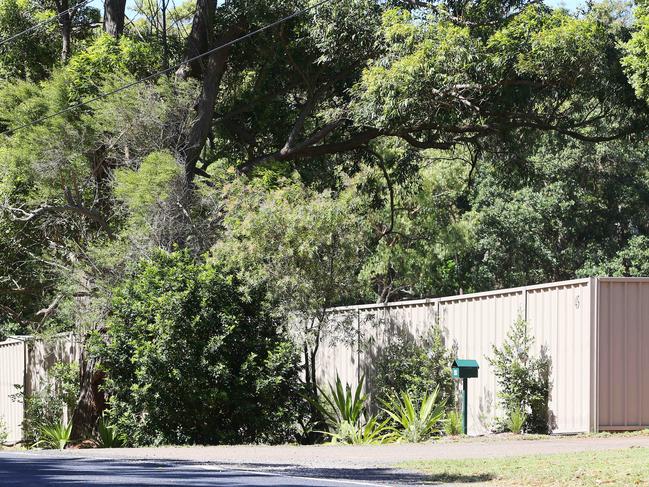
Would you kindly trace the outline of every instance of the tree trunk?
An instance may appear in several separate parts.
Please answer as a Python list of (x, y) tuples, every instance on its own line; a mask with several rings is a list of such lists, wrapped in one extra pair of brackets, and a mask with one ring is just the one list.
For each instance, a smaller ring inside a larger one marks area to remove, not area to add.
[[(196, 9), (193, 19), (191, 30), (187, 40), (184, 58), (186, 60), (190, 59), (205, 52), (214, 45), (212, 32), (213, 32), (214, 19), (216, 8), (216, 2), (212, 0), (197, 0)], [(187, 64), (183, 64), (178, 70), (176, 74), (183, 79), (190, 77), (199, 78), (203, 72), (203, 67), (208, 59), (203, 58)]]
[(58, 20), (61, 32), (62, 47), (61, 52), (61, 61), (65, 64), (69, 58), (71, 49), (72, 22), (77, 9), (68, 12), (69, 6), (69, 0), (56, 0), (55, 3), (56, 10), (59, 15)]
[(72, 438), (78, 441), (81, 441), (92, 437), (94, 429), (100, 416), (105, 408), (105, 398), (100, 386), (104, 379), (104, 374), (96, 370), (96, 359), (88, 356), (84, 350), (80, 365), (80, 394), (72, 418), (73, 427), (72, 432)]
[[(225, 47), (210, 55), (183, 65), (176, 73), (181, 78), (193, 77), (202, 78), (202, 86), (201, 93), (195, 105), (196, 117), (190, 129), (183, 151), (186, 178), (190, 184), (193, 180), (200, 155), (208, 138), (214, 111), (214, 107), (220, 84), (227, 67), (227, 62), (231, 47)], [(217, 3), (212, 0), (197, 0), (197, 5), (191, 31), (188, 37), (185, 55), (185, 61), (190, 59), (220, 45), (224, 45), (236, 38), (243, 29), (240, 25), (235, 24), (222, 33), (218, 40), (214, 41), (212, 33)]]
[(72, 22), (69, 12), (60, 17), (59, 20), (61, 30), (62, 42), (61, 59), (64, 64), (68, 61), (70, 55), (71, 47), (71, 38)]
[(122, 35), (125, 23), (125, 16), (126, 0), (104, 0), (104, 16), (103, 23), (104, 31), (110, 35), (116, 38)]
[[(195, 170), (201, 153), (208, 137), (214, 112), (214, 107), (221, 80), (226, 70), (230, 48), (226, 47), (208, 56), (203, 71), (203, 77), (201, 93), (196, 104), (196, 116), (183, 151), (187, 181), (191, 183), (195, 174)], [(220, 40), (218, 46), (236, 38), (239, 28), (231, 28)]]
[(163, 59), (162, 66), (165, 70), (169, 68), (169, 52), (167, 30), (167, 16), (168, 0), (162, 0), (161, 11), (161, 19), (162, 23), (161, 30), (161, 36), (163, 55)]

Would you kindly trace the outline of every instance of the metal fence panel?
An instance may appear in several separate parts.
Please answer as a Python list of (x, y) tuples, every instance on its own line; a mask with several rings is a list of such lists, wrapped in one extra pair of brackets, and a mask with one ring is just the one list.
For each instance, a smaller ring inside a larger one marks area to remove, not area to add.
[(550, 405), (556, 432), (574, 432), (589, 431), (591, 427), (591, 325), (590, 286), (587, 281), (569, 285), (544, 287), (527, 291), (527, 319), (534, 334), (536, 352), (540, 353), (542, 348), (549, 355), (552, 365), (550, 380), (552, 385)]
[(13, 401), (10, 396), (17, 392), (16, 385), (24, 386), (25, 358), (25, 344), (22, 340), (10, 339), (0, 343), (0, 418), (4, 421), (7, 431), (7, 441), (11, 443), (19, 441), (22, 437), (21, 429), (21, 425), (23, 417), (23, 407), (22, 403)]
[(600, 278), (598, 289), (599, 322), (598, 333), (598, 417), (599, 428), (603, 430), (625, 430), (645, 428), (649, 427), (649, 279), (626, 279)]

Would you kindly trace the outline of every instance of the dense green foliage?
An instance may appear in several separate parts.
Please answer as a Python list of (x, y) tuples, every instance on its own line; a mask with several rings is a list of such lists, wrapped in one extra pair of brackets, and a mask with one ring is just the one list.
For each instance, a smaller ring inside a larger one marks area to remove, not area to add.
[[(294, 349), (299, 350), (309, 393), (316, 394), (317, 351), (323, 341), (356, 340), (349, 322), (332, 322), (325, 308), (338, 305), (445, 295), (601, 274), (635, 276), (649, 273), (649, 144), (649, 16), (646, 1), (590, 3), (575, 13), (531, 0), (332, 1), (232, 45), (226, 44), (316, 1), (135, 2), (136, 18), (127, 23), (111, 0), (100, 10), (75, 1), (0, 0), (0, 30), (3, 40), (54, 15), (63, 4), (77, 7), (71, 14), (0, 45), (0, 274), (0, 339), (9, 334), (75, 331), (81, 336), (103, 336), (98, 356), (106, 372), (113, 421), (134, 434), (131, 443), (170, 441), (282, 441), (294, 433), (276, 433), (299, 416), (291, 404), (272, 414), (265, 401), (297, 374)], [(406, 342), (390, 347), (374, 381), (387, 392), (407, 391), (417, 398), (439, 384), (441, 397), (450, 399), (441, 352), (424, 358), (422, 348)], [(236, 386), (223, 373), (245, 367), (234, 358), (212, 356), (217, 339), (250, 339), (249, 348), (231, 347), (253, 368)], [(197, 384), (216, 388), (200, 392), (212, 416), (179, 415), (173, 382), (185, 393)], [(183, 357), (182, 346), (199, 348), (176, 378), (151, 367), (168, 349)], [(182, 63), (220, 44), (225, 46), (202, 60)], [(231, 388), (243, 396), (221, 403), (220, 393)], [(83, 416), (93, 429), (100, 411)], [(201, 375), (203, 360), (216, 370)], [(145, 76), (144, 82), (112, 92)], [(186, 317), (172, 303), (186, 305)], [(162, 387), (162, 397), (149, 392)]]
[(377, 352), (377, 356), (373, 361), (372, 389), (376, 397), (372, 398), (375, 407), (379, 406), (382, 402), (400, 393), (407, 393), (412, 400), (417, 403), (423, 402), (424, 396), (430, 396), (436, 390), (436, 399), (451, 406), (453, 402), (454, 383), (452, 379), (450, 366), (453, 360), (452, 353), (445, 345), (439, 327), (434, 327), (427, 336), (422, 337), (418, 340), (398, 336), (388, 345)]
[(549, 402), (552, 385), (550, 380), (551, 366), (551, 360), (546, 350), (542, 348), (538, 356), (534, 356), (532, 348), (535, 339), (528, 334), (528, 323), (519, 318), (510, 329), (502, 346), (493, 346), (493, 355), (489, 361), (494, 370), (499, 388), (499, 395), (505, 417), (503, 421), (505, 427), (513, 432), (522, 423), (526, 432), (546, 434), (552, 429), (552, 419), (549, 413)]
[(266, 441), (281, 442), (291, 439), (298, 419), (299, 395), (298, 364), (292, 343), (287, 341), (278, 323), (252, 302), (242, 298), (233, 279), (213, 265), (195, 263), (187, 252), (164, 253), (160, 251), (140, 263), (129, 278), (116, 289), (104, 337), (97, 337), (96, 352), (108, 377), (105, 387), (110, 403), (109, 419), (132, 445), (197, 443), (204, 444)]
[(119, 448), (124, 446), (127, 440), (126, 433), (120, 433), (115, 425), (110, 424), (104, 417), (99, 419), (97, 426), (97, 438), (95, 439), (95, 443), (98, 448)]

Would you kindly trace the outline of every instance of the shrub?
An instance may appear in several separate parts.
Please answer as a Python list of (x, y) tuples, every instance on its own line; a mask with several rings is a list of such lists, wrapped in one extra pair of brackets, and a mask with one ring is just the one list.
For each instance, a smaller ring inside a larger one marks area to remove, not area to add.
[(362, 391), (364, 383), (363, 376), (354, 390), (346, 383), (344, 387), (340, 378), (337, 374), (335, 383), (329, 385), (328, 390), (318, 387), (319, 395), (319, 400), (310, 400), (325, 420), (331, 430), (323, 434), (331, 437), (333, 443), (360, 444), (373, 444), (382, 443), (386, 440), (387, 421), (380, 422), (376, 416), (366, 416), (367, 397)]
[[(504, 409), (506, 418), (510, 418), (514, 412), (519, 411), (525, 415), (523, 430), (527, 432), (545, 434), (549, 432), (549, 410), (548, 406), (551, 386), (549, 378), (551, 369), (551, 360), (543, 348), (538, 358), (531, 355), (531, 350), (534, 340), (528, 333), (528, 326), (527, 322), (519, 318), (514, 324), (501, 348), (493, 347), (493, 357), (488, 360), (494, 370), (500, 389), (499, 396)], [(507, 427), (505, 419), (503, 426)]]
[(128, 432), (128, 443), (135, 445), (156, 444), (282, 442), (292, 440), (302, 404), (298, 356), (279, 323), (264, 310), (258, 295), (251, 295), (249, 300), (241, 295), (235, 278), (224, 274), (214, 265), (194, 261), (187, 252), (158, 252), (137, 265), (132, 275), (114, 290), (111, 313), (107, 321), (105, 336), (96, 335), (92, 348), (107, 376), (105, 386), (109, 407), (107, 417), (119, 431)]
[(435, 389), (431, 394), (424, 394), (420, 402), (415, 401), (407, 392), (402, 392), (400, 397), (395, 395), (385, 402), (383, 410), (388, 416), (393, 424), (390, 426), (391, 438), (396, 441), (417, 443), (428, 439), (440, 433), (440, 424), (444, 416), (445, 401), (438, 401), (439, 390)]
[(359, 424), (355, 424), (344, 422), (339, 425), (337, 432), (326, 432), (325, 434), (331, 436), (332, 443), (357, 444), (381, 444), (390, 441), (387, 427), (388, 419), (380, 423), (377, 417), (372, 415), (367, 420)]
[(367, 397), (362, 391), (364, 382), (364, 377), (361, 378), (353, 393), (349, 384), (343, 386), (340, 378), (337, 374), (335, 383), (329, 385), (329, 391), (323, 388), (318, 386), (320, 400), (313, 403), (331, 427), (337, 428), (344, 423), (357, 424), (361, 422), (363, 417), (363, 412), (365, 408)]
[(463, 433), (462, 426), (462, 414), (457, 411), (451, 410), (447, 415), (444, 421), (444, 433), (448, 436), (457, 436)]
[(418, 342), (411, 338), (400, 336), (380, 351), (375, 362), (372, 380), (373, 402), (375, 407), (379, 407), (380, 401), (405, 391), (416, 402), (421, 402), (424, 396), (438, 389), (439, 400), (452, 405), (454, 386), (451, 374), (452, 353), (446, 348), (440, 327), (436, 326)]

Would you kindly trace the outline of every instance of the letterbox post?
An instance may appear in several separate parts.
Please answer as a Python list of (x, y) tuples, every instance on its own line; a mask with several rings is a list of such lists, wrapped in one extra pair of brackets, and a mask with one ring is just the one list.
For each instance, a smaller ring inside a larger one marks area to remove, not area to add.
[(467, 359), (455, 359), (452, 365), (452, 379), (462, 379), (463, 383), (462, 398), (463, 407), (462, 416), (463, 424), (462, 426), (464, 435), (466, 435), (468, 431), (468, 378), (478, 377), (479, 366), (477, 360)]
[(468, 422), (468, 378), (464, 376), (463, 381), (463, 389), (462, 393), (463, 399), (463, 411), (462, 422), (463, 434), (467, 436)]

